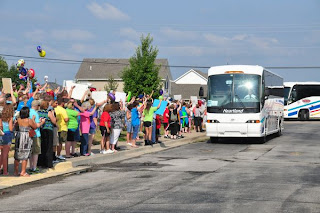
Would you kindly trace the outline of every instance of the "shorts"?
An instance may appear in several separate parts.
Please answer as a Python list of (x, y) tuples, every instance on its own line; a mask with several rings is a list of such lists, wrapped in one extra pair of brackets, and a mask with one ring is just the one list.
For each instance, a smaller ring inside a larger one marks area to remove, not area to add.
[(139, 132), (140, 125), (135, 125), (137, 126), (132, 126), (133, 131), (132, 138), (134, 140), (136, 140), (137, 137)]
[(146, 126), (147, 128), (152, 126), (152, 123), (150, 121), (146, 121), (143, 123), (145, 128)]
[[(110, 132), (108, 134), (107, 129), (105, 126), (100, 126), (100, 130), (102, 138), (103, 137), (109, 137), (110, 136)], [(110, 130), (110, 128), (108, 129)]]
[(62, 132), (58, 132), (59, 138), (59, 143), (61, 144), (66, 142), (67, 140), (67, 131), (60, 131)]
[(67, 136), (67, 141), (73, 142), (74, 140), (75, 142), (75, 129), (68, 129)]
[(5, 132), (5, 135), (1, 136), (0, 139), (0, 146), (3, 145), (10, 145), (12, 142), (13, 137), (13, 133), (11, 132)]
[(131, 121), (127, 121), (126, 124), (127, 129), (127, 133), (133, 133), (133, 129), (132, 126)]
[(166, 130), (168, 127), (168, 123), (163, 123), (164, 130)]
[(78, 127), (75, 132), (74, 140), (78, 142), (80, 142), (80, 131), (79, 127)]
[(96, 129), (94, 128), (90, 128), (89, 133), (90, 134), (95, 134), (96, 133)]
[(41, 144), (40, 139), (39, 137), (36, 137), (32, 138), (33, 140), (31, 152), (32, 155), (37, 155), (41, 154)]
[(53, 146), (58, 146), (59, 142), (58, 128), (56, 127), (54, 127), (53, 130)]

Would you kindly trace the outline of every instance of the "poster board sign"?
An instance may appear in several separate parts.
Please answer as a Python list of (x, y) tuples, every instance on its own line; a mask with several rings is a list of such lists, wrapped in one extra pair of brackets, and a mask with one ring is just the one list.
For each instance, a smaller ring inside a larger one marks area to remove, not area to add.
[[(168, 103), (167, 101), (162, 101), (160, 107), (157, 111), (155, 111), (156, 114), (163, 115), (165, 110)], [(156, 99), (154, 99), (153, 106), (153, 107), (157, 107), (159, 104), (160, 100)]]
[(74, 89), (71, 97), (78, 100), (81, 100), (83, 96), (88, 89), (88, 85), (78, 84), (74, 83), (71, 81), (66, 81), (66, 90), (69, 92), (72, 86), (76, 86), (75, 87)]
[(194, 106), (197, 104), (198, 100), (197, 96), (190, 96), (190, 99), (193, 107)]
[(122, 101), (123, 105), (124, 106), (125, 106), (126, 98), (126, 93), (120, 92), (115, 92), (115, 99), (116, 97), (115, 101), (118, 102)]
[(12, 82), (11, 78), (2, 78), (3, 89), (5, 93), (9, 93), (10, 94), (12, 90)]
[(96, 103), (100, 103), (106, 100), (108, 95), (108, 92), (106, 91), (93, 91), (91, 94), (92, 100), (93, 98)]
[(174, 95), (174, 100), (176, 100), (181, 101), (182, 97), (182, 95)]

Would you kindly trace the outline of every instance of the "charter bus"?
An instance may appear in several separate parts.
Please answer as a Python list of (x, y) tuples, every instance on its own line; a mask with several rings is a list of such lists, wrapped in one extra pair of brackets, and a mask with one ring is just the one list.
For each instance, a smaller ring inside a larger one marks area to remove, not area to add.
[(285, 102), (284, 111), (284, 119), (292, 119), (307, 120), (315, 118), (320, 118), (320, 82), (284, 82), (284, 92), (285, 96), (284, 98)]
[(207, 114), (206, 131), (212, 142), (216, 141), (220, 138), (233, 137), (255, 137), (263, 144), (266, 140), (266, 136), (271, 134), (276, 133), (280, 136), (282, 132), (283, 128), (284, 93), (283, 78), (267, 70), (261, 66), (249, 65), (227, 65), (211, 67), (208, 71), (208, 86), (207, 109)]

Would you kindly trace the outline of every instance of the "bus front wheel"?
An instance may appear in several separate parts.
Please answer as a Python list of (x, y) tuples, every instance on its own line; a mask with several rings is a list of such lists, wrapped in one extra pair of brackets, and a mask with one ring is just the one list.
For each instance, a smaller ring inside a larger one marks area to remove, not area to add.
[(307, 110), (300, 110), (299, 114), (298, 118), (299, 116), (299, 120), (304, 121), (309, 120), (309, 111)]

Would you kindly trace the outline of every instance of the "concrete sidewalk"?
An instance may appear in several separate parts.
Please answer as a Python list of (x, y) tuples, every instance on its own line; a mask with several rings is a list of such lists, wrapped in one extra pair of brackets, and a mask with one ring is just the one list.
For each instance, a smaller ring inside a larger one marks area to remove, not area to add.
[(207, 140), (208, 138), (204, 132), (200, 133), (196, 132), (190, 133), (185, 133), (183, 139), (175, 139), (177, 140), (163, 138), (163, 136), (158, 140), (163, 143), (156, 144), (152, 146), (145, 146), (143, 141), (141, 138), (137, 143), (137, 145), (140, 145), (139, 148), (133, 148), (124, 142), (119, 142), (118, 145), (120, 148), (117, 153), (107, 154), (100, 154), (100, 145), (96, 145), (92, 146), (92, 152), (95, 154), (92, 156), (84, 156), (68, 159), (64, 162), (61, 162), (55, 165), (53, 169), (45, 170), (41, 173), (32, 175), (29, 177), (19, 177), (13, 176), (13, 165), (14, 159), (9, 157), (9, 176), (0, 176), (0, 190), (11, 187), (56, 176), (70, 174), (79, 173), (88, 169), (95, 164), (99, 164), (110, 163), (127, 159), (139, 156), (144, 154), (156, 152), (172, 148), (191, 143)]

